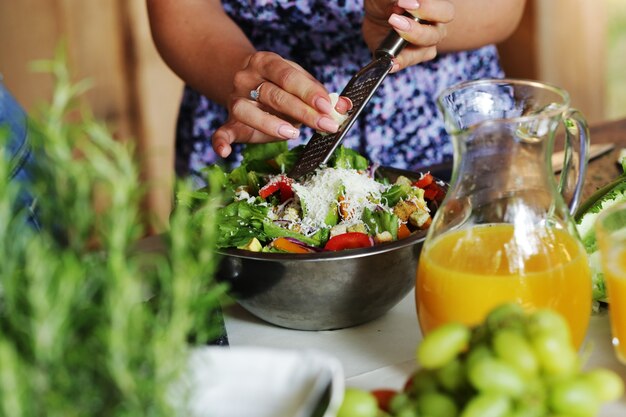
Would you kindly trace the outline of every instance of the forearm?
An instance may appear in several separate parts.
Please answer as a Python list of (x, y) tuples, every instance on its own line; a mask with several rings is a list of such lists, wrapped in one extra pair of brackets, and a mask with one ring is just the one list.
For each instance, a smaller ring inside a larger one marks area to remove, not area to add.
[(524, 9), (525, 0), (452, 0), (455, 7), (455, 16), (452, 22), (447, 25), (447, 36), (437, 47), (438, 53), (472, 49), (491, 44), (501, 42), (511, 35), (518, 25)]
[(222, 105), (226, 105), (228, 96), (232, 90), (234, 74), (244, 66), (255, 49), (240, 28), (225, 14), (219, 0), (147, 0), (147, 4), (152, 34), (156, 47), (164, 60), (176, 74), (188, 84), (212, 100)]

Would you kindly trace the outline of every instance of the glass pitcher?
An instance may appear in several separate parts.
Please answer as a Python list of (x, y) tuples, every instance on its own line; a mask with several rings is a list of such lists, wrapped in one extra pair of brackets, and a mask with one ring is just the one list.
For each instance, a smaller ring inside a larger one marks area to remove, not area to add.
[[(528, 310), (549, 307), (563, 314), (570, 324), (573, 342), (578, 346), (583, 342), (591, 311), (591, 276), (585, 251), (580, 241), (571, 215), (579, 202), (587, 161), (589, 134), (584, 117), (569, 106), (569, 96), (564, 90), (537, 82), (505, 79), (468, 82), (446, 89), (437, 101), (454, 144), (454, 162), (450, 188), (430, 227), (420, 256), (416, 285), (417, 312), (423, 335), (444, 322), (456, 321), (471, 325), (478, 324), (492, 308), (505, 302), (517, 302)], [(555, 133), (560, 123), (565, 125), (565, 159), (560, 181), (557, 185), (551, 164)]]

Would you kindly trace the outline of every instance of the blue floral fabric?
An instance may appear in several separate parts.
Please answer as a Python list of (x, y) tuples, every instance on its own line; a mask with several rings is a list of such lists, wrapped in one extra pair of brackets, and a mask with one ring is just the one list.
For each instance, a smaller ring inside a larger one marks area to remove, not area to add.
[[(503, 77), (495, 46), (488, 46), (476, 50), (443, 54), (431, 61), (410, 67), (387, 77), (345, 138), (343, 144), (360, 152), (370, 159), (383, 165), (415, 170), (422, 167), (450, 160), (452, 156), (452, 146), (435, 103), (437, 95), (446, 87), (470, 79)], [(226, 12), (242, 29), (258, 50), (270, 50), (298, 63), (324, 84), (329, 91), (340, 92), (352, 76), (371, 60), (371, 53), (362, 39), (363, 0), (222, 0)], [(183, 96), (177, 127), (176, 150), (176, 170), (179, 175), (197, 174), (204, 166), (219, 161), (211, 146), (211, 135), (227, 120), (227, 110), (186, 86)], [(307, 142), (312, 133), (310, 128), (302, 128), (300, 138), (289, 142), (291, 146)], [(229, 162), (236, 164), (242, 146), (236, 145)]]

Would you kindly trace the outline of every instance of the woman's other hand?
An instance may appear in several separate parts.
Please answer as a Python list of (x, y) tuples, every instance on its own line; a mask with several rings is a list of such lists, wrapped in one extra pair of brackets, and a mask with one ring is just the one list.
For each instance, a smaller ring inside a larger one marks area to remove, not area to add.
[[(339, 125), (331, 115), (333, 111), (328, 91), (310, 74), (296, 63), (286, 60), (273, 52), (254, 52), (244, 67), (235, 74), (232, 91), (228, 99), (227, 106), (229, 113), (229, 120), (215, 132), (212, 138), (212, 144), (215, 151), (220, 157), (227, 157), (231, 152), (232, 142), (257, 143), (298, 138), (299, 132), (298, 126), (303, 124), (317, 130), (332, 133), (338, 131)], [(351, 105), (348, 99), (341, 98), (335, 106), (338, 112), (345, 113)]]
[[(395, 30), (399, 35), (409, 43), (399, 55), (394, 60), (393, 72), (415, 64), (433, 59), (437, 54), (437, 46), (445, 39), (447, 32), (447, 24), (453, 20), (455, 13), (454, 4), (448, 0), (365, 0), (365, 16), (362, 28), (364, 38), (370, 49), (375, 50), (387, 35), (391, 29)], [(419, 23), (412, 19), (403, 15), (405, 11), (418, 18), (429, 23)]]

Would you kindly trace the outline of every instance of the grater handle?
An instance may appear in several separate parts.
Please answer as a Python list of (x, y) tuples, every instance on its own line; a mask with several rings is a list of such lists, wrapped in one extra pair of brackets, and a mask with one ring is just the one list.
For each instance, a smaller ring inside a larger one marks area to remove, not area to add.
[[(387, 36), (381, 43), (377, 49), (375, 50), (374, 55), (377, 58), (383, 55), (391, 56), (392, 57), (396, 57), (402, 50), (406, 46), (408, 42), (401, 37), (395, 30), (391, 30)], [(404, 11), (403, 16), (407, 17), (421, 24), (433, 24), (430, 22), (426, 21), (414, 16), (408, 12)]]

